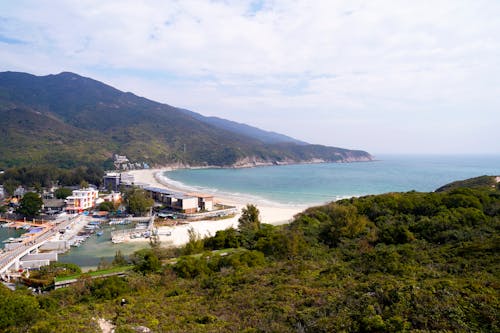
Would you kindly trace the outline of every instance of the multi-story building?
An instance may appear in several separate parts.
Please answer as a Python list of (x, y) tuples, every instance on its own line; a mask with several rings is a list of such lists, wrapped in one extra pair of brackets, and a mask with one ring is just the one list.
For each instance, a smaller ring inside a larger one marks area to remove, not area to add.
[(91, 188), (85, 188), (87, 189), (73, 190), (72, 195), (66, 198), (67, 202), (66, 210), (70, 213), (80, 213), (95, 206), (95, 202), (98, 197), (98, 190)]
[(118, 191), (119, 190), (121, 178), (120, 173), (107, 173), (103, 178), (103, 187), (108, 190), (114, 191)]
[(196, 193), (190, 194), (175, 192), (165, 189), (147, 186), (143, 189), (149, 193), (152, 198), (157, 202), (163, 204), (165, 207), (175, 211), (190, 214), (196, 213), (200, 211), (213, 211), (213, 196), (200, 194)]

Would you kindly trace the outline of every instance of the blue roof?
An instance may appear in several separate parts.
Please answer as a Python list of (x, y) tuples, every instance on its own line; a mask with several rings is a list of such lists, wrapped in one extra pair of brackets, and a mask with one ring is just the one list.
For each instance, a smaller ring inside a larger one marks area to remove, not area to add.
[(32, 234), (37, 233), (43, 230), (43, 227), (33, 227), (32, 229), (31, 227), (28, 233), (28, 234)]

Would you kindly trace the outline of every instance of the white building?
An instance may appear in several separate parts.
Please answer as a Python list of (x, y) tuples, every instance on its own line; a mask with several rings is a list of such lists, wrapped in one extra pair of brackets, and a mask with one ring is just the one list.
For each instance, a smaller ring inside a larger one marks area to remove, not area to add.
[(112, 202), (114, 205), (119, 204), (122, 202), (122, 196), (120, 192), (110, 192), (112, 193), (108, 194), (102, 196), (95, 201), (96, 206), (99, 205), (104, 202)]
[(95, 206), (96, 201), (98, 197), (98, 190), (91, 188), (85, 188), (87, 189), (73, 190), (72, 195), (66, 198), (67, 202), (66, 210), (71, 213), (80, 213), (85, 210), (89, 209)]

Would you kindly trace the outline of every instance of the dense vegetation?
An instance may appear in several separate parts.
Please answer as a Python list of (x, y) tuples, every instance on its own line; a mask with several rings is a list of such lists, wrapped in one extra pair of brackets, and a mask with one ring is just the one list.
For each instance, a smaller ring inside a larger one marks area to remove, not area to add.
[(254, 161), (267, 163), (298, 162), (319, 159), (329, 161), (368, 160), (372, 157), (366, 152), (314, 145), (307, 145), (290, 138), (222, 120), (217, 121), (167, 105), (154, 102), (113, 88), (97, 81), (70, 73), (38, 77), (23, 73), (5, 72), (0, 74), (0, 117), (2, 124), (0, 131), (0, 168), (33, 165), (48, 165), (70, 168), (89, 163), (108, 166), (114, 153), (126, 155), (133, 161), (143, 161), (152, 164), (163, 164), (176, 163), (190, 165), (206, 165), (227, 166), (243, 161), (250, 163)]
[[(56, 184), (62, 186), (74, 186), (82, 184), (83, 182), (100, 186), (104, 172), (102, 168), (95, 165), (90, 164), (70, 169), (64, 169), (47, 166), (15, 167), (7, 169), (4, 173), (0, 175), (0, 184), (3, 184), (5, 190), (11, 195), (19, 185), (30, 187), (40, 188), (44, 187), (46, 188)], [(60, 190), (61, 197), (65, 197)], [(69, 191), (66, 196), (72, 193)]]
[[(483, 189), (460, 188), (438, 193), (394, 193), (350, 199), (308, 209), (297, 216), (291, 225), (275, 227), (261, 223), (254, 207), (248, 206), (243, 213), (238, 230), (230, 229), (218, 232), (213, 237), (201, 238), (192, 231), (190, 242), (180, 250), (166, 250), (155, 245), (131, 258), (137, 271), (124, 278), (116, 277), (91, 281), (83, 277), (75, 287), (57, 290), (42, 296), (31, 296), (22, 291), (12, 293), (1, 290), (0, 313), (1, 329), (13, 332), (99, 332), (95, 318), (105, 318), (117, 325), (117, 332), (131, 332), (133, 328), (142, 325), (159, 332), (329, 332), (472, 331), (495, 332), (500, 330), (500, 269), (499, 264), (500, 242), (500, 191), (488, 187)], [(126, 298), (126, 305), (120, 305), (121, 298)], [(182, 255), (173, 260), (166, 257)]]
[(500, 189), (500, 183), (497, 183), (495, 176), (490, 176), (485, 175), (481, 176), (464, 180), (452, 182), (452, 183), (445, 185), (437, 189), (436, 192), (448, 191), (459, 188), (483, 188), (487, 187), (492, 188), (496, 188)]

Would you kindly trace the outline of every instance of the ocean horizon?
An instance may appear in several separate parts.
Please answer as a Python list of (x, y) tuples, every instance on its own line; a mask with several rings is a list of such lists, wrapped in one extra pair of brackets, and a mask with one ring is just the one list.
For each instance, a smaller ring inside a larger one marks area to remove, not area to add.
[(500, 155), (441, 155), (377, 154), (374, 161), (368, 162), (340, 163), (300, 164), (273, 166), (262, 166), (251, 168), (221, 168), (181, 169), (163, 172), (164, 181), (187, 191), (199, 191), (219, 195), (244, 197), (251, 201), (290, 205), (314, 205), (349, 197), (390, 192), (425, 191), (433, 191), (442, 186), (451, 182), (484, 175), (500, 175)]

